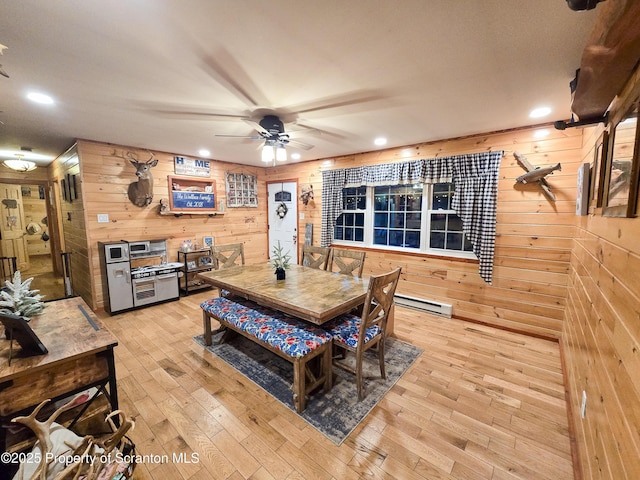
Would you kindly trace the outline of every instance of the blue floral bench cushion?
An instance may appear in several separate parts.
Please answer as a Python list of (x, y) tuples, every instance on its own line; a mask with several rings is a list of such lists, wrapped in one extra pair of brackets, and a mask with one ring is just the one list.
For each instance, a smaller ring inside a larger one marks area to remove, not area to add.
[[(356, 348), (358, 342), (361, 318), (357, 316), (349, 314), (344, 314), (322, 326), (328, 332), (329, 332), (336, 344), (344, 344), (350, 347)], [(381, 332), (381, 328), (377, 325), (373, 325), (366, 330), (364, 342), (367, 343)]]
[(219, 297), (203, 301), (200, 307), (214, 317), (226, 322), (247, 333), (259, 340), (283, 352), (292, 357), (302, 357), (324, 344), (332, 340), (331, 335), (323, 329), (273, 310), (251, 303), (246, 304), (231, 300), (225, 297)]

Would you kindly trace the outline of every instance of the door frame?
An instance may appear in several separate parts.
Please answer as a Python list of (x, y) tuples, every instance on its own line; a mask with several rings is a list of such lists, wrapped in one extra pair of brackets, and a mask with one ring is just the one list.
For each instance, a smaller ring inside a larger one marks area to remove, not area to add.
[(296, 209), (296, 230), (297, 234), (295, 246), (297, 255), (297, 263), (299, 263), (300, 257), (300, 233), (299, 204), (299, 197), (298, 192), (299, 182), (297, 177), (293, 178), (266, 181), (266, 196), (267, 218), (267, 240), (266, 244), (267, 254), (267, 258), (270, 258), (271, 252), (269, 251), (270, 239), (270, 231), (271, 233), (269, 220), (271, 217), (269, 209), (270, 202), (269, 201), (269, 186), (273, 184), (291, 183), (295, 183), (296, 185), (295, 199), (291, 200), (295, 201)]
[(61, 261), (57, 261), (61, 250), (59, 244), (60, 233), (58, 228), (60, 216), (57, 209), (58, 204), (55, 198), (53, 182), (49, 180), (41, 180), (27, 178), (20, 180), (13, 178), (3, 178), (0, 174), (0, 183), (19, 185), (32, 185), (43, 186), (45, 193), (46, 211), (48, 222), (48, 232), (51, 244), (51, 254), (50, 252), (53, 272), (59, 275), (61, 274)]

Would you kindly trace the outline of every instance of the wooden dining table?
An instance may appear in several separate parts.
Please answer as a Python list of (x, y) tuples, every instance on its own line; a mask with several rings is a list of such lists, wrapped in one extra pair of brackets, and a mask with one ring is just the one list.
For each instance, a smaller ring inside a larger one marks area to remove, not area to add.
[(203, 282), (260, 304), (302, 319), (314, 324), (320, 325), (363, 304), (366, 296), (369, 282), (367, 279), (316, 269), (295, 264), (288, 267), (285, 280), (277, 280), (271, 263), (258, 263), (199, 273), (197, 277)]
[(54, 402), (75, 395), (92, 387), (98, 387), (108, 395), (112, 412), (118, 409), (118, 400), (114, 356), (114, 348), (119, 343), (80, 297), (73, 297), (47, 303), (42, 314), (32, 318), (29, 325), (48, 350), (46, 354), (30, 356), (21, 356), (21, 349), (16, 347), (16, 356), (9, 365), (8, 359), (12, 349), (11, 342), (2, 336), (0, 340), (0, 435), (0, 451), (4, 451), (13, 442), (6, 422), (15, 416), (27, 414), (43, 400), (50, 399)]

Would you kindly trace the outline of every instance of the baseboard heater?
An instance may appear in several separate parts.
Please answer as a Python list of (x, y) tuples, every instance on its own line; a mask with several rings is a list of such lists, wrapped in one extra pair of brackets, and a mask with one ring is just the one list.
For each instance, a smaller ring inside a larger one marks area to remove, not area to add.
[(395, 303), (402, 306), (412, 308), (434, 314), (450, 318), (452, 317), (452, 305), (428, 300), (424, 299), (400, 294), (396, 294), (394, 297)]

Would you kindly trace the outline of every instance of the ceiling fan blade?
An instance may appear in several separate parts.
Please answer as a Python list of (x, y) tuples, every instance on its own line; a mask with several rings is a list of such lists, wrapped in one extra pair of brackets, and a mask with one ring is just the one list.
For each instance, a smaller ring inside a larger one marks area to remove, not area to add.
[(219, 83), (235, 96), (251, 107), (256, 107), (262, 104), (267, 104), (263, 94), (258, 87), (250, 78), (245, 71), (238, 63), (233, 55), (223, 48), (218, 48), (213, 55), (202, 55), (202, 59), (207, 72)]
[(283, 133), (292, 139), (312, 135), (318, 136), (322, 134), (322, 132), (314, 128), (308, 127), (304, 127), (304, 129), (298, 130), (287, 130)]
[(184, 118), (202, 119), (209, 119), (214, 120), (219, 119), (223, 120), (232, 119), (241, 119), (247, 117), (247, 112), (239, 113), (230, 113), (223, 111), (217, 111), (200, 107), (195, 105), (169, 104), (157, 102), (152, 102), (143, 101), (135, 103), (142, 109), (155, 114)]
[(310, 144), (309, 144), (295, 140), (290, 140), (285, 144), (298, 148), (305, 150), (309, 150), (313, 148), (315, 146)]
[(297, 115), (344, 107), (354, 107), (359, 106), (363, 109), (362, 105), (368, 103), (389, 99), (389, 95), (384, 95), (378, 91), (365, 90), (363, 91), (358, 91), (327, 97), (303, 104), (287, 108)]
[(215, 137), (237, 138), (242, 138), (254, 140), (260, 140), (263, 138), (259, 136), (241, 135), (221, 134), (214, 134)]
[(242, 118), (243, 121), (249, 125), (259, 133), (263, 138), (267, 138), (271, 137), (271, 133), (266, 129), (263, 127), (256, 121), (250, 118)]
[(326, 128), (322, 128), (310, 126), (296, 121), (296, 124), (306, 129), (309, 129), (312, 135), (333, 137), (337, 139), (345, 139), (349, 137), (339, 132), (330, 130)]

